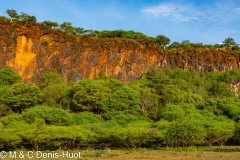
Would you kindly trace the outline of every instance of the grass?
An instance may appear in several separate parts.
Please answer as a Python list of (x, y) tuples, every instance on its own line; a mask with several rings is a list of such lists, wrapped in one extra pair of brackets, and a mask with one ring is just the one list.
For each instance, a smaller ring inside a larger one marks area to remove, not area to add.
[(49, 40), (45, 39), (44, 38), (41, 42), (42, 45), (48, 45), (49, 44)]
[[(168, 148), (150, 149), (146, 149), (142, 148), (138, 149), (119, 149), (113, 150), (109, 149), (101, 150), (95, 150), (93, 149), (77, 151), (68, 151), (71, 152), (81, 152), (81, 158), (71, 158), (77, 160), (81, 159), (88, 160), (140, 160), (160, 160), (158, 159), (165, 160), (207, 160), (213, 160), (217, 159), (224, 160), (236, 160), (240, 159), (240, 146), (235, 146), (229, 147), (230, 146), (226, 147), (192, 147), (180, 148), (182, 147), (174, 148)], [(46, 160), (48, 158), (38, 158), (34, 157), (30, 160)], [(23, 159), (27, 160), (31, 158), (27, 158), (27, 151), (25, 151), (25, 158)], [(67, 160), (67, 158), (54, 158), (56, 159), (63, 160)], [(7, 160), (17, 160), (18, 158), (13, 159), (7, 158), (4, 159)], [(63, 151), (54, 151), (60, 153)]]

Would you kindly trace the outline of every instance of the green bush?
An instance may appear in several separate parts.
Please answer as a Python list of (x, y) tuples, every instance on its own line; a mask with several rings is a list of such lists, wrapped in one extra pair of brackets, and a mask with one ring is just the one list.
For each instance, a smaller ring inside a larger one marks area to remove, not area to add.
[(93, 114), (92, 112), (82, 112), (75, 114), (71, 115), (71, 117), (70, 124), (73, 125), (79, 125), (91, 123), (100, 123), (102, 120), (100, 115)]
[(99, 109), (97, 107), (97, 103), (98, 103), (102, 100), (107, 98), (108, 97), (110, 93), (110, 89), (108, 87), (96, 80), (82, 80), (75, 84), (70, 92), (72, 93), (71, 96), (73, 105), (72, 105), (71, 109), (75, 111), (87, 111), (97, 113), (99, 113)]
[(41, 42), (42, 45), (46, 45), (46, 47), (49, 43), (49, 40), (45, 39), (44, 38)]
[(117, 112), (117, 114), (116, 115), (112, 115), (111, 117), (111, 121), (114, 121), (121, 125), (125, 125), (124, 126), (128, 125), (128, 124), (133, 122), (137, 122), (142, 121), (140, 122), (148, 120), (147, 118), (143, 119), (145, 118), (134, 115), (129, 114), (125, 114), (122, 112)]
[(112, 112), (121, 111), (124, 113), (127, 113), (135, 115), (144, 115), (145, 113), (140, 107), (140, 93), (127, 86), (123, 86), (125, 87), (120, 88), (117, 90), (111, 95), (108, 98), (104, 99), (98, 103), (98, 108), (99, 108), (101, 113), (106, 119), (110, 119), (110, 116)]
[(36, 118), (40, 118), (44, 119), (46, 124), (53, 125), (61, 126), (70, 124), (69, 123), (69, 116), (68, 112), (62, 109), (57, 108), (53, 108), (46, 106), (37, 106), (30, 108), (26, 110), (23, 114), (23, 119), (28, 123), (33, 123)]
[(174, 121), (180, 118), (183, 118), (185, 114), (184, 110), (178, 105), (176, 105), (168, 104), (161, 113), (160, 112), (162, 118), (171, 122), (172, 121)]
[(21, 77), (11, 69), (9, 68), (2, 68), (4, 69), (0, 69), (0, 85), (11, 85), (15, 83), (17, 83), (21, 81)]
[(21, 114), (10, 114), (12, 115), (8, 115), (0, 118), (0, 121), (3, 126), (7, 126), (13, 123), (22, 121), (23, 119)]
[(170, 146), (176, 147), (181, 146), (185, 147), (188, 146), (200, 145), (204, 143), (204, 140), (207, 134), (207, 132), (203, 125), (202, 126), (201, 121), (198, 120), (193, 117), (189, 116), (178, 119), (177, 121), (176, 121), (169, 127), (165, 137), (164, 138), (164, 143), (165, 143)]

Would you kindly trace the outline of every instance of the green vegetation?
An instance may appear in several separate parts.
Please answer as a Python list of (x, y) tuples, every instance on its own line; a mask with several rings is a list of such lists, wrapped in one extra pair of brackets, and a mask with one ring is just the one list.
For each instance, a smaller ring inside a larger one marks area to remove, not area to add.
[(71, 22), (62, 22), (64, 23), (60, 24), (60, 28), (64, 31), (68, 33), (73, 33), (74, 31), (74, 29)]
[(57, 27), (60, 25), (56, 22), (48, 21), (43, 21), (42, 23), (47, 26), (56, 28)]
[(35, 16), (27, 15), (29, 14), (21, 12), (21, 14), (15, 17), (21, 21), (30, 22), (37, 22), (37, 20)]
[(235, 40), (232, 38), (229, 37), (227, 38), (223, 41), (223, 46), (225, 47), (229, 47), (237, 45), (236, 44)]
[(49, 44), (49, 40), (45, 39), (44, 38), (41, 42), (42, 45), (48, 45)]
[(165, 46), (170, 43), (170, 39), (167, 37), (163, 35), (159, 35), (156, 37), (157, 43), (158, 43), (162, 46)]
[(8, 9), (6, 12), (10, 17), (12, 23), (12, 20), (17, 21), (33, 22), (37, 22), (37, 20), (35, 16), (28, 15), (27, 13), (21, 12), (21, 13), (19, 16), (16, 11), (17, 10)]
[(8, 68), (4, 68), (0, 70), (0, 85), (13, 85), (13, 84), (21, 81), (21, 77), (18, 75), (12, 70)]
[(9, 10), (9, 8), (6, 12), (10, 17), (11, 18), (11, 22), (12, 22), (12, 18), (16, 17), (18, 15), (16, 11), (14, 10)]
[(240, 70), (235, 70), (223, 73), (218, 73), (210, 72), (201, 78), (197, 73), (178, 69), (174, 70), (169, 69), (161, 70), (155, 67), (146, 74), (144, 79), (134, 81), (128, 84), (122, 82), (112, 77), (102, 76), (95, 80), (82, 80), (76, 83), (66, 83), (60, 76), (55, 73), (45, 73), (41, 78), (39, 84), (39, 88), (33, 84), (22, 82), (20, 77), (10, 69), (5, 68), (0, 70), (0, 117), (0, 149), (8, 150), (22, 147), (30, 149), (43, 150), (48, 150), (86, 148), (90, 146), (97, 149), (106, 148), (137, 148), (141, 147), (150, 148), (163, 147), (167, 146), (172, 147), (207, 146), (217, 145), (221, 146), (228, 145), (238, 145), (240, 137), (239, 127), (240, 113), (240, 99), (234, 96), (227, 81), (240, 78)]

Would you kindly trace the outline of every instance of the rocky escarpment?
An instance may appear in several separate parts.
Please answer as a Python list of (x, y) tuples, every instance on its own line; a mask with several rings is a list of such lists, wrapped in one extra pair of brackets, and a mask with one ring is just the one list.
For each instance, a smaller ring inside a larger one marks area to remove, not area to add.
[(146, 40), (133, 40), (113, 38), (99, 38), (83, 36), (75, 36), (69, 35), (61, 31), (44, 26), (40, 24), (19, 22), (12, 23), (8, 22), (0, 22), (0, 68), (9, 67), (13, 69), (18, 73), (26, 80), (34, 78), (37, 82), (44, 72), (52, 71), (56, 72), (69, 81), (76, 81), (88, 78), (92, 79), (96, 78), (103, 72), (107, 75), (114, 76), (121, 80), (126, 82), (138, 79), (144, 73), (154, 66), (164, 67), (179, 68), (186, 70), (195, 70), (201, 73), (212, 71), (218, 71), (223, 72), (236, 68), (240, 68), (240, 49), (236, 48), (230, 50), (223, 48), (209, 48), (197, 47), (190, 49), (178, 48), (165, 50), (156, 44)]

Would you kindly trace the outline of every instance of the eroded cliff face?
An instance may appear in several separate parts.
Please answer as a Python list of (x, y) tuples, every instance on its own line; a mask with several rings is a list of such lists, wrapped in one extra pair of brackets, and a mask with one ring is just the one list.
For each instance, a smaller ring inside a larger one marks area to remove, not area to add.
[(236, 68), (240, 68), (240, 54), (240, 50), (236, 48), (232, 50), (228, 50), (224, 48), (195, 48), (188, 50), (181, 48), (177, 49), (165, 50), (158, 45), (145, 40), (128, 40), (113, 38), (108, 39), (71, 36), (58, 30), (51, 29), (40, 24), (35, 24), (19, 22), (15, 23), (5, 22), (0, 22), (0, 68), (6, 67), (10, 67), (22, 76), (26, 80), (34, 78), (37, 82), (43, 73), (51, 71), (56, 72), (69, 81), (76, 81), (88, 78), (92, 79), (96, 78), (103, 72), (107, 75), (112, 75), (123, 81), (127, 82), (135, 80), (141, 77), (142, 73), (146, 72), (153, 66), (177, 68), (181, 68), (187, 70), (195, 70), (201, 73), (212, 71), (218, 71), (223, 72)]

